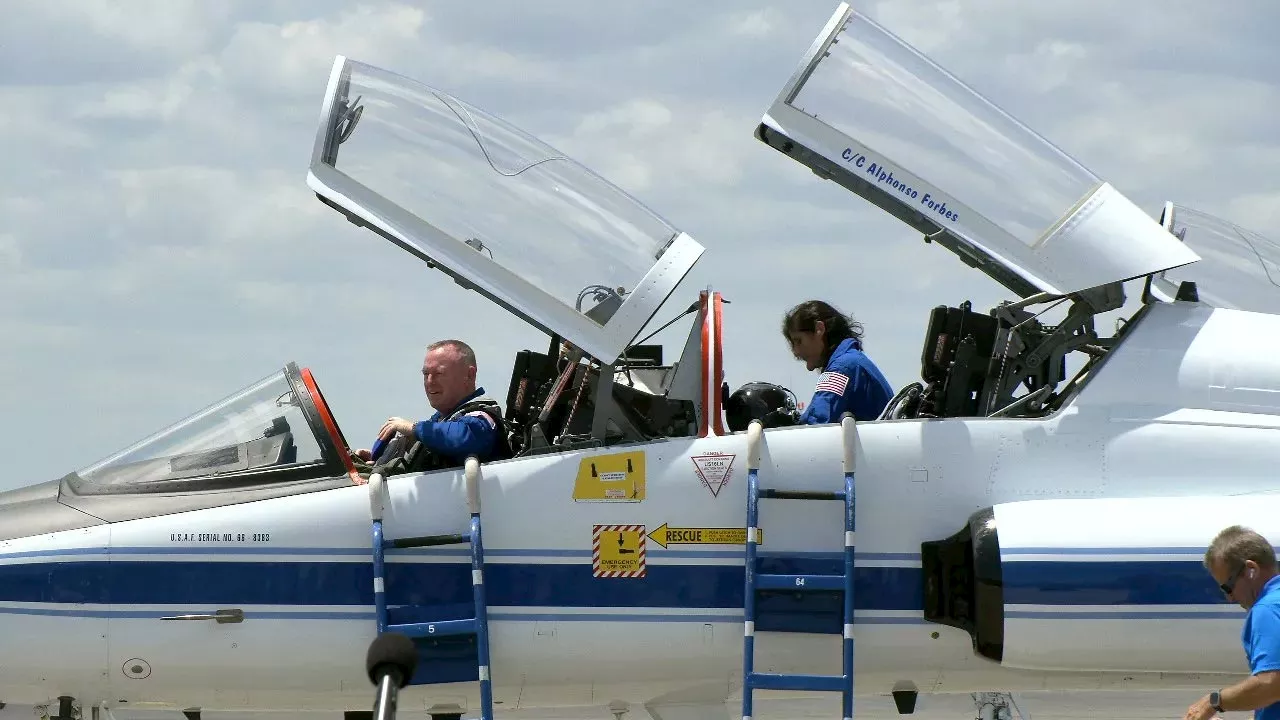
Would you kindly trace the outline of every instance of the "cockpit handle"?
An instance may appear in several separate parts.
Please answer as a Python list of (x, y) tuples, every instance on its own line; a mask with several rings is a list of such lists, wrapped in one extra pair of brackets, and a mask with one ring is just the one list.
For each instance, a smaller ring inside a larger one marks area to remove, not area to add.
[(464, 470), (468, 506), (471, 515), (479, 515), (481, 508), (479, 485), (480, 477), (480, 464), (476, 456), (468, 456), (465, 461)]

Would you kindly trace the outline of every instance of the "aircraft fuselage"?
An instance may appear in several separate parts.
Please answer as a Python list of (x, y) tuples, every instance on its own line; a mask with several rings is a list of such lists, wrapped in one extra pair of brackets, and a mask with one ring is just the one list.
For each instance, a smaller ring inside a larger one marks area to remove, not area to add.
[[(1202, 686), (1200, 674), (1245, 672), (1237, 634), (1244, 612), (1223, 599), (1199, 561), (1204, 546), (1218, 529), (1238, 522), (1276, 533), (1280, 497), (1269, 494), (1280, 455), (1280, 374), (1265, 343), (1280, 335), (1280, 318), (1180, 303), (1155, 306), (1067, 408), (1046, 419), (965, 418), (859, 423), (856, 477), (855, 685), (859, 694), (882, 694), (906, 680), (923, 692)], [(0, 700), (28, 704), (70, 694), (81, 701), (169, 702), (179, 706), (343, 709), (368, 705), (364, 652), (375, 635), (368, 486), (350, 486), (0, 542), (0, 637), (5, 645)], [(738, 434), (532, 456), (483, 466), (481, 488), (495, 698), (502, 707), (644, 701), (673, 693), (724, 700), (742, 683), (746, 435)], [(840, 597), (780, 592), (760, 601), (755, 666), (761, 672), (840, 673)], [(844, 539), (841, 502), (761, 500), (762, 557), (774, 573), (838, 573)], [(471, 614), (467, 547), (389, 550), (386, 589), (394, 613), (426, 622)], [(833, 425), (765, 431), (760, 486), (828, 491), (842, 488), (841, 427)], [(461, 470), (388, 479), (385, 528), (387, 538), (465, 532), (469, 520)], [(463, 641), (442, 645), (419, 678), (474, 678), (474, 652)], [(474, 681), (412, 686), (404, 702), (476, 704)], [(921, 545), (964, 533), (971, 516), (994, 524), (995, 534), (923, 562)], [(975, 617), (976, 633), (925, 619), (926, 612)]]

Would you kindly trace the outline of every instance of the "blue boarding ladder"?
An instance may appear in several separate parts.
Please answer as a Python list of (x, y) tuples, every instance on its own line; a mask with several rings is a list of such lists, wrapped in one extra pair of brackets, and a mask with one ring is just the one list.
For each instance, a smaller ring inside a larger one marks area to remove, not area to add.
[[(854, 641), (853, 636), (854, 612), (855, 451), (857, 440), (855, 420), (849, 412), (841, 418), (843, 453), (844, 490), (831, 492), (791, 491), (759, 487), (763, 425), (754, 420), (747, 430), (748, 456), (747, 519), (745, 552), (744, 639), (742, 701), (742, 719), (752, 719), (754, 690), (822, 691), (842, 693), (842, 720), (853, 720)], [(757, 593), (761, 590), (788, 590), (796, 592), (843, 590), (843, 609), (842, 648), (843, 670), (842, 675), (814, 675), (755, 672), (754, 655)], [(759, 574), (757, 548), (760, 538), (758, 505), (760, 499), (841, 501), (845, 503), (844, 523), (843, 575)]]
[[(464, 471), (468, 507), (470, 514), (469, 531), (465, 533), (391, 539), (384, 538), (383, 525), (386, 491), (386, 479), (379, 470), (371, 474), (369, 485), (372, 525), (373, 579), (377, 633), (400, 633), (412, 639), (472, 637), (475, 645), (477, 673), (472, 677), (480, 683), (480, 720), (493, 720), (493, 704), (490, 665), (488, 614), (484, 583), (484, 554), (481, 525), (481, 508), (479, 487), (480, 464), (473, 455), (465, 460)], [(469, 544), (474, 615), (470, 617), (390, 624), (386, 590), (384, 554), (387, 548), (414, 548), (455, 545)], [(420, 661), (419, 670), (409, 684), (458, 681), (468, 678), (416, 679), (424, 673)]]

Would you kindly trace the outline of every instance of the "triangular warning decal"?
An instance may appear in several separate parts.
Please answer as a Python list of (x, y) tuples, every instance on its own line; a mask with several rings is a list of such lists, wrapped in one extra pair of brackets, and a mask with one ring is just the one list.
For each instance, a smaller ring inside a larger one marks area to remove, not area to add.
[(737, 455), (722, 453), (713, 453), (691, 457), (698, 477), (702, 483), (711, 493), (713, 497), (717, 497), (722, 488), (728, 483), (731, 475), (732, 465)]

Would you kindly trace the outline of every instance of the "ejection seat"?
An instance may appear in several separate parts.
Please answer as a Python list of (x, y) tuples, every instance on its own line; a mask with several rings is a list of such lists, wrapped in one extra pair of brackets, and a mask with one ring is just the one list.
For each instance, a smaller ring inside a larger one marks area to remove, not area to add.
[(560, 360), (553, 360), (551, 355), (525, 350), (517, 354), (508, 391), (506, 413), (513, 450), (517, 456), (548, 446), (567, 447), (668, 437), (704, 436), (724, 433), (721, 316), (722, 299), (718, 293), (706, 291), (685, 313), (698, 312), (677, 362), (665, 366), (661, 345), (633, 344), (610, 366), (581, 362), (579, 353), (554, 341), (550, 350)]

